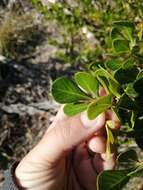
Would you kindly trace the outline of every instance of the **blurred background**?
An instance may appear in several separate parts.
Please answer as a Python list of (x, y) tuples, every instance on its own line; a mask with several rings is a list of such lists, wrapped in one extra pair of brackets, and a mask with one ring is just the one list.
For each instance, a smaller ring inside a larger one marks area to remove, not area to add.
[[(113, 22), (120, 20), (129, 20), (137, 23), (142, 22), (143, 14), (143, 4), (142, 0), (63, 0), (0, 0), (0, 187), (2, 183), (4, 172), (12, 162), (20, 159), (28, 152), (41, 137), (48, 126), (52, 121), (55, 114), (59, 106), (53, 100), (50, 93), (50, 86), (53, 80), (59, 76), (64, 75), (71, 76), (75, 71), (84, 70), (97, 63), (101, 63), (106, 60), (108, 47), (109, 35)], [(141, 177), (131, 181), (125, 190), (143, 190), (143, 183)], [(121, 150), (128, 146), (137, 146), (127, 139), (121, 139)], [(139, 151), (141, 157), (143, 152)]]

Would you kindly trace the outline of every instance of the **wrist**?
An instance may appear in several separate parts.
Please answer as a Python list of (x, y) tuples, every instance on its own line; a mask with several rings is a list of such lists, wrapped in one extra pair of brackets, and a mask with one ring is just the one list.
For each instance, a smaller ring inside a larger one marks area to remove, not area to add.
[(25, 161), (22, 160), (18, 165), (16, 169), (15, 170), (15, 178), (17, 185), (21, 188), (19, 189), (24, 189), (31, 190), (29, 189), (35, 190), (39, 189), (41, 190), (48, 189), (49, 177), (49, 172), (48, 172), (46, 167), (44, 168), (41, 164), (37, 163), (36, 163)]
[(36, 190), (38, 189), (43, 190), (47, 189), (49, 190), (58, 189), (60, 190), (59, 186), (61, 189), (63, 189), (64, 181), (65, 170), (63, 168), (64, 163), (62, 162), (55, 167), (51, 168), (50, 166), (50, 169), (47, 165), (39, 163), (40, 162), (32, 162), (26, 159), (23, 159), (19, 164), (16, 169), (15, 172), (15, 176), (17, 184), (22, 190)]

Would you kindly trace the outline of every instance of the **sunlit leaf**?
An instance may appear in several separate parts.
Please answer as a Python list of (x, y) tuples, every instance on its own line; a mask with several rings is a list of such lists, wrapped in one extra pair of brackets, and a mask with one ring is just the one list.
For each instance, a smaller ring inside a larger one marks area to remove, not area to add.
[(98, 82), (95, 77), (88, 73), (84, 72), (79, 72), (75, 74), (75, 80), (78, 85), (84, 90), (88, 93), (89, 93), (94, 96), (96, 96), (94, 95), (98, 96)]
[(66, 104), (64, 107), (64, 113), (69, 116), (73, 116), (77, 114), (86, 110), (88, 106), (88, 104), (82, 103), (72, 103), (70, 104)]
[(126, 86), (125, 90), (124, 90), (127, 95), (134, 98), (138, 96), (138, 94), (135, 90), (134, 87), (134, 83), (130, 83)]
[(107, 126), (111, 129), (115, 129), (115, 125), (114, 121), (110, 120), (107, 120), (106, 122)]
[(98, 69), (95, 73), (96, 78), (97, 76), (98, 81), (99, 81), (106, 91), (108, 93), (109, 91), (114, 95), (118, 97), (120, 97), (120, 87), (121, 89), (120, 85), (109, 72), (104, 69), (105, 68), (100, 67), (100, 69)]
[(114, 123), (110, 120), (109, 119), (106, 123), (105, 127), (106, 127), (107, 138), (106, 149), (106, 156), (108, 161), (110, 158), (111, 153), (111, 149), (110, 145), (111, 145), (112, 143), (113, 145), (115, 140), (113, 135), (111, 129), (114, 129), (115, 128)]
[(106, 95), (108, 96), (103, 96), (98, 98), (95, 100), (90, 104), (89, 104), (87, 112), (88, 114), (88, 118), (92, 120), (93, 119), (94, 119), (100, 114), (108, 109), (112, 106), (112, 96), (110, 95)]
[(122, 67), (123, 64), (124, 63), (119, 60), (115, 59), (111, 59), (111, 60), (106, 61), (106, 63), (105, 63), (107, 68), (108, 68), (114, 71), (120, 69), (118, 68)]
[(55, 100), (60, 103), (71, 103), (76, 102), (82, 100), (88, 100), (91, 98), (85, 94), (85, 93), (81, 91), (77, 85), (72, 81), (69, 79), (65, 77), (61, 77), (54, 81), (53, 85), (52, 86), (52, 94)]
[(125, 40), (117, 39), (116, 38), (113, 42), (113, 47), (116, 53), (129, 53), (130, 49), (129, 48), (129, 42)]

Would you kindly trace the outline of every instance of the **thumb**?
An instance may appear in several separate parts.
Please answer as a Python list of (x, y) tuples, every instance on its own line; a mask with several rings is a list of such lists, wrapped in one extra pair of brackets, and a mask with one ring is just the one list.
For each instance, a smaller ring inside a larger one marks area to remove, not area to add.
[(62, 157), (66, 156), (66, 154), (76, 146), (82, 142), (85, 141), (97, 131), (103, 127), (105, 122), (105, 114), (103, 113), (98, 116), (95, 120), (89, 120), (87, 117), (86, 112), (84, 112), (76, 116), (72, 117), (65, 116), (64, 112), (63, 114), (63, 109), (60, 109), (60, 110), (57, 115), (54, 122), (53, 122), (44, 136), (37, 146), (35, 147), (31, 153), (33, 158), (39, 159), (48, 163), (52, 163), (54, 164), (58, 162)]

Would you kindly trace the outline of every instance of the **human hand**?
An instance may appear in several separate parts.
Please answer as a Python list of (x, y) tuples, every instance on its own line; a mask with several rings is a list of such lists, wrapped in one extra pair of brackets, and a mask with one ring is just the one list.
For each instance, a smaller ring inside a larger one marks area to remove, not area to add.
[[(69, 117), (64, 115), (62, 107), (50, 127), (49, 127), (44, 136), (41, 140), (33, 150), (32, 149), (26, 157), (20, 162), (16, 169), (15, 174), (18, 183), (21, 189), (32, 190), (83, 190), (81, 189), (90, 190), (96, 190), (96, 178), (98, 173), (103, 170), (109, 169), (113, 169), (115, 165), (115, 153), (113, 152), (109, 160), (106, 159), (106, 140), (105, 127), (104, 127), (106, 119), (112, 119), (115, 123), (118, 129), (119, 125), (119, 121), (115, 115), (109, 110), (107, 114), (103, 113), (94, 120), (88, 120), (85, 112), (78, 115), (74, 117)], [(90, 151), (93, 151), (91, 156)]]

